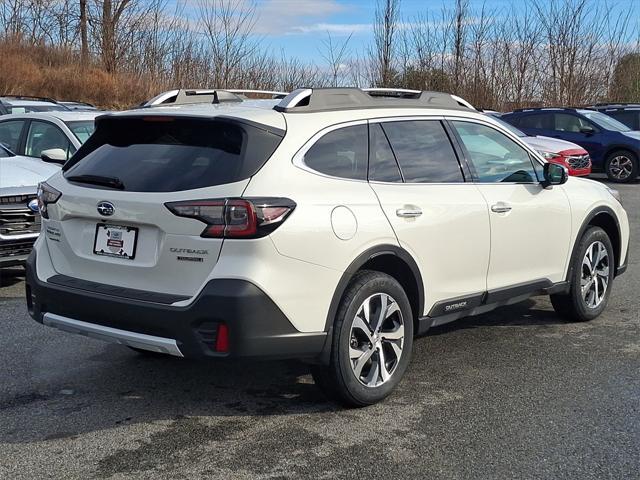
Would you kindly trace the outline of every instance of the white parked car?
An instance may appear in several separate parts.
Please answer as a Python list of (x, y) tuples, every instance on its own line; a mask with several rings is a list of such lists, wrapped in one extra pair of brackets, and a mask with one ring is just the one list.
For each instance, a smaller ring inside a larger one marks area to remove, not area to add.
[(47, 161), (57, 163), (63, 163), (74, 154), (93, 132), (95, 127), (95, 118), (106, 113), (98, 111), (55, 111), (57, 112), (15, 114), (0, 116), (0, 142), (16, 154), (34, 158), (41, 159), (44, 152)]
[(383, 399), (397, 386), (410, 361), (414, 337), (432, 327), (541, 294), (549, 294), (558, 314), (575, 321), (591, 320), (604, 311), (616, 277), (627, 269), (629, 223), (616, 191), (592, 181), (568, 177), (565, 167), (545, 162), (535, 150), (498, 123), (447, 94), (424, 92), (411, 98), (391, 98), (351, 88), (294, 90), (273, 109), (273, 102), (155, 108), (99, 117), (95, 136), (38, 191), (44, 231), (27, 263), (27, 303), (32, 318), (46, 325), (148, 351), (187, 357), (307, 358), (317, 382), (329, 394), (350, 405), (368, 405)]
[(33, 245), (40, 231), (40, 218), (37, 207), (36, 192), (38, 184), (60, 170), (60, 167), (33, 159), (16, 155), (0, 145), (0, 267), (4, 267), (23, 264), (31, 250)]

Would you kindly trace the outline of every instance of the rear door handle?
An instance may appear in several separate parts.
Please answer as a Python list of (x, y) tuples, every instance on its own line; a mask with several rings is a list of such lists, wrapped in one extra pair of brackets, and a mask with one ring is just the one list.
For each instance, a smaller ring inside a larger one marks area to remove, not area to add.
[(491, 211), (495, 213), (506, 213), (512, 210), (511, 206), (503, 202), (499, 202), (491, 206)]
[(396, 214), (398, 217), (409, 218), (413, 218), (418, 217), (422, 215), (422, 211), (419, 207), (413, 206), (404, 206), (406, 207), (402, 208), (396, 210)]

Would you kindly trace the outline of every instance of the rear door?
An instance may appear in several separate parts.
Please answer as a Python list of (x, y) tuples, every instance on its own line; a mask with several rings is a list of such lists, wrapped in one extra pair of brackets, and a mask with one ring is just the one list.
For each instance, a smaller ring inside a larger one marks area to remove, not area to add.
[(402, 247), (412, 254), (420, 267), (424, 282), (425, 300), (425, 312), (418, 313), (434, 316), (466, 310), (478, 305), (486, 288), (486, 277), (489, 260), (490, 238), (487, 204), (475, 185), (467, 180), (464, 169), (457, 157), (444, 124), (440, 119), (395, 119), (386, 121), (370, 121), (370, 157), (369, 180)]
[[(178, 216), (170, 211), (165, 204), (169, 202), (193, 200), (199, 201), (241, 196), (250, 178), (272, 154), (282, 138), (259, 128), (234, 122), (152, 116), (141, 118), (116, 117), (99, 122), (96, 132), (91, 138), (65, 166), (63, 174), (48, 182), (64, 193), (52, 207), (46, 229), (46, 239), (56, 273), (105, 284), (157, 292), (192, 296), (204, 282), (217, 261), (223, 240), (218, 238), (202, 238), (206, 223), (197, 219)], [(199, 213), (203, 216), (219, 215), (215, 202), (205, 202)]]

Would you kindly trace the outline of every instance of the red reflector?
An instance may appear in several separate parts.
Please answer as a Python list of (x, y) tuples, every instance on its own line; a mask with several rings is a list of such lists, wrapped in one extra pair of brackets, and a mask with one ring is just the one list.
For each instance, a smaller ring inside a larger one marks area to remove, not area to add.
[(217, 352), (226, 353), (229, 351), (229, 347), (228, 328), (226, 324), (220, 323), (217, 330), (215, 349)]

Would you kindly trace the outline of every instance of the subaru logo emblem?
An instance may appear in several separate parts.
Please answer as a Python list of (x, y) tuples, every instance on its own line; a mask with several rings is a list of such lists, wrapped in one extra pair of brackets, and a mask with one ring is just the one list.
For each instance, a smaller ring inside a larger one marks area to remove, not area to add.
[(97, 204), (97, 210), (100, 215), (105, 216), (110, 216), (114, 214), (115, 212), (115, 208), (113, 204), (109, 202), (105, 201), (104, 201)]
[(33, 199), (28, 203), (28, 207), (32, 212), (37, 213), (39, 212), (38, 200), (37, 199)]

